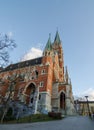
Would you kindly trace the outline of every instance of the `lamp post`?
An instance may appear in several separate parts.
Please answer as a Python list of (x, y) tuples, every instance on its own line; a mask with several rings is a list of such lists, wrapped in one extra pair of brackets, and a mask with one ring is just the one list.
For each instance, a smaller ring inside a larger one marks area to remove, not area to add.
[(89, 116), (91, 115), (89, 106), (88, 97), (89, 96), (85, 96), (87, 103), (87, 105)]

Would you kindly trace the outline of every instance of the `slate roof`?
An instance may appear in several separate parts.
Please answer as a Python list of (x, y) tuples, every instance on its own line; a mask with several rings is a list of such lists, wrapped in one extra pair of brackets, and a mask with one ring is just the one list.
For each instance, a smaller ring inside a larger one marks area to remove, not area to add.
[(42, 63), (42, 57), (40, 57), (38, 58), (29, 60), (21, 62), (15, 63), (17, 64), (11, 64), (2, 70), (0, 72), (3, 72), (12, 70), (20, 68), (22, 68), (30, 66), (38, 65)]

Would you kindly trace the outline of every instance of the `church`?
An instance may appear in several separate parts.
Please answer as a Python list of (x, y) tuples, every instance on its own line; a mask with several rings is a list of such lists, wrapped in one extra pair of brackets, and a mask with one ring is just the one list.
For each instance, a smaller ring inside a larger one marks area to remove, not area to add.
[(41, 57), (25, 61), (20, 62), (13, 64), (11, 64), (5, 68), (0, 70), (0, 104), (2, 104), (2, 102), (9, 102), (9, 108), (10, 106), (13, 110), (13, 114), (16, 115), (19, 113), (20, 116), (23, 116), (31, 114), (42, 113), (47, 113), (51, 111), (57, 112), (61, 112), (62, 114), (69, 115), (73, 115), (75, 111), (74, 106), (74, 100), (72, 91), (72, 87), (71, 80), (68, 73), (67, 67), (64, 67), (64, 58), (62, 44), (58, 31), (56, 31), (56, 34), (53, 42), (51, 41), (50, 34), (47, 42), (42, 55)]

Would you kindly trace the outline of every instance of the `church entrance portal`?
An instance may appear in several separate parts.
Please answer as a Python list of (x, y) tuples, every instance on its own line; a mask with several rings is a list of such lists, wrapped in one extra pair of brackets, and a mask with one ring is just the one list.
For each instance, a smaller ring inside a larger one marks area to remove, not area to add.
[(32, 83), (27, 87), (26, 92), (27, 98), (26, 99), (26, 103), (30, 105), (28, 106), (32, 106), (33, 105), (34, 97), (36, 89), (35, 85)]
[(66, 110), (65, 109), (65, 96), (64, 92), (61, 92), (60, 97), (60, 109)]

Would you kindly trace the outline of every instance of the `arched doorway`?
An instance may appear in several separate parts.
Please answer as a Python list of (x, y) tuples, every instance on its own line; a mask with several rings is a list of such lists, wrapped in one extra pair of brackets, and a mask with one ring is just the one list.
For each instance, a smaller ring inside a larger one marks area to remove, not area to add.
[(61, 92), (60, 97), (60, 109), (66, 110), (65, 109), (65, 96), (64, 92)]
[(29, 85), (26, 90), (25, 95), (26, 93), (26, 104), (30, 105), (31, 107), (33, 105), (34, 97), (36, 89), (36, 85), (35, 87), (34, 83), (33, 83), (29, 84)]

